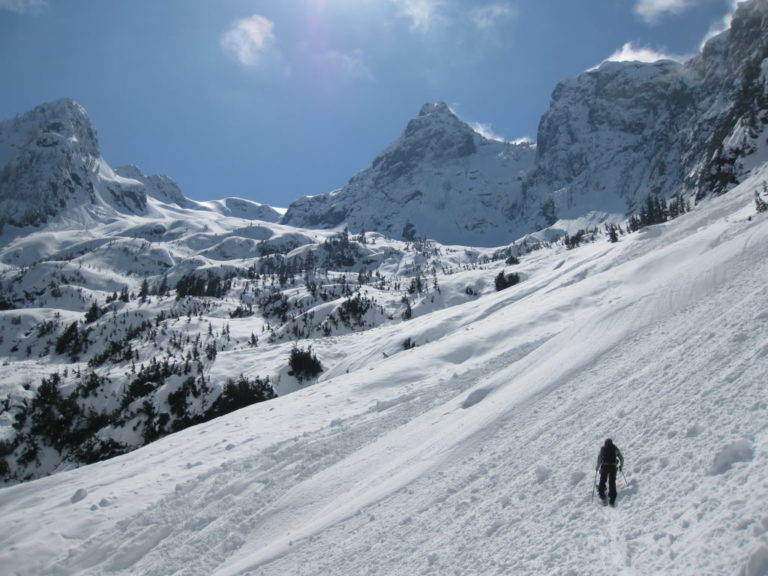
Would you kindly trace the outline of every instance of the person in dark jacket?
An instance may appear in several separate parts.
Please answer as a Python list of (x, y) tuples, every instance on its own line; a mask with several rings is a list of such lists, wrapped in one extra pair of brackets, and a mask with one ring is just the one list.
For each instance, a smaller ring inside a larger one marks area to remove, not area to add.
[(623, 455), (617, 446), (613, 444), (612, 440), (608, 438), (600, 449), (598, 457), (596, 470), (600, 471), (600, 478), (598, 486), (598, 493), (604, 503), (606, 499), (606, 481), (608, 484), (608, 496), (610, 505), (614, 507), (617, 493), (616, 484), (617, 468), (619, 472), (623, 469), (624, 460)]

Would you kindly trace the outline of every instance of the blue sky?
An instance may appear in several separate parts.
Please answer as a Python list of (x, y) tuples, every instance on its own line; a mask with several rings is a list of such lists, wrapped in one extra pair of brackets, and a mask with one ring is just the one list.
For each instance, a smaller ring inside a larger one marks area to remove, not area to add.
[(6, 119), (46, 101), (69, 96), (83, 105), (96, 125), (104, 158), (113, 166), (136, 163), (146, 174), (165, 173), (176, 180), (186, 195), (199, 201), (234, 196), (283, 207), (302, 195), (325, 193), (342, 186), (394, 140), (426, 101), (445, 101), (464, 119), (503, 139), (535, 138), (538, 122), (558, 81), (576, 75), (619, 53), (622, 59), (685, 58), (697, 52), (705, 38), (724, 27), (735, 1), (731, 0), (67, 0), (0, 0), (0, 118)]

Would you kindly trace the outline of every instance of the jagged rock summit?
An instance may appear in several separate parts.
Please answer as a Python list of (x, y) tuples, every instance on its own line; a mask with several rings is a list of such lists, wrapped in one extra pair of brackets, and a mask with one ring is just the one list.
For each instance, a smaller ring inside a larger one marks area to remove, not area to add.
[(139, 182), (118, 176), (101, 158), (96, 133), (84, 109), (73, 100), (64, 99), (40, 105), (28, 113), (0, 124), (0, 226), (13, 225), (18, 227), (37, 226), (54, 220), (80, 223), (84, 225), (94, 220), (104, 220), (122, 213), (143, 214), (147, 208), (146, 194)]
[(420, 237), (438, 238), (445, 243), (472, 245), (502, 244), (536, 224), (530, 221), (525, 228), (509, 218), (520, 210), (522, 177), (533, 165), (535, 146), (528, 142), (515, 144), (487, 139), (475, 131), (442, 102), (423, 105), (418, 116), (409, 122), (402, 135), (364, 170), (352, 178), (344, 188), (326, 195), (305, 197), (293, 203), (283, 219), (284, 223), (297, 226), (334, 227), (343, 223), (355, 230), (374, 230), (390, 236), (406, 239)]

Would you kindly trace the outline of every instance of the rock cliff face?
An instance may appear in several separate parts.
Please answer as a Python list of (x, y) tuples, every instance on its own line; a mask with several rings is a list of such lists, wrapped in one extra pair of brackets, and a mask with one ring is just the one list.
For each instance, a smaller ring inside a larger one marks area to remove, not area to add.
[(768, 0), (754, 0), (740, 5), (735, 14), (729, 30), (709, 41), (702, 52), (687, 64), (686, 72), (698, 80), (693, 84), (695, 109), (694, 120), (690, 131), (682, 136), (686, 142), (682, 159), (685, 169), (684, 188), (700, 197), (710, 193), (722, 193), (743, 178), (754, 166), (755, 153), (766, 145), (766, 126), (768, 122)]
[(731, 28), (708, 41), (701, 53), (683, 65), (668, 61), (649, 64), (608, 62), (573, 79), (562, 81), (554, 90), (550, 107), (539, 124), (537, 166), (526, 183), (529, 193), (544, 195), (553, 191), (558, 214), (567, 217), (576, 216), (588, 206), (599, 205), (603, 197), (615, 206), (632, 211), (650, 194), (669, 197), (679, 193), (699, 198), (724, 192), (749, 169), (748, 156), (756, 150), (768, 119), (766, 63), (768, 56), (768, 2), (762, 0), (741, 5), (734, 16)]
[(687, 83), (680, 73), (682, 67), (675, 62), (663, 61), (652, 64), (608, 62), (573, 79), (561, 82), (553, 92), (550, 108), (542, 118), (539, 127), (536, 166), (526, 181), (526, 192), (542, 196), (551, 195), (559, 217), (577, 217), (589, 209), (623, 213), (650, 194), (669, 196), (677, 192), (682, 178), (682, 171), (678, 160), (682, 151), (674, 136), (688, 127), (692, 97)]
[(765, 144), (765, 127), (768, 122), (768, 1), (756, 0), (739, 5), (730, 29), (708, 41), (701, 53), (683, 65), (669, 60), (653, 63), (609, 62), (556, 85), (550, 106), (540, 122), (536, 146), (504, 144), (483, 139), (452, 114), (444, 104), (429, 104), (407, 127), (402, 137), (342, 189), (328, 195), (303, 198), (290, 206), (284, 222), (304, 226), (332, 227), (345, 223), (353, 230), (376, 230), (402, 238), (413, 232), (447, 242), (489, 245), (506, 242), (565, 218), (577, 218), (591, 212), (624, 215), (635, 211), (649, 195), (671, 197), (680, 194), (698, 199), (725, 191), (751, 170), (750, 156)]

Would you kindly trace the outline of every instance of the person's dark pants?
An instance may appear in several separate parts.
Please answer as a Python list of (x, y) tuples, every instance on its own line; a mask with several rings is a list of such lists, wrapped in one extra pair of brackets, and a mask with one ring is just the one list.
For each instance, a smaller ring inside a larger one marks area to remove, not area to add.
[(606, 488), (606, 481), (608, 484), (609, 491), (608, 493), (610, 504), (614, 504), (616, 499), (617, 491), (616, 486), (617, 466), (604, 464), (600, 469), (600, 478), (598, 488), (599, 497), (604, 500), (606, 496), (605, 492)]

